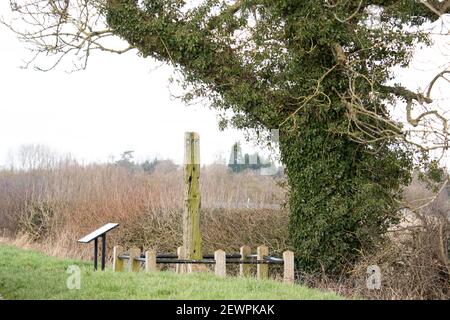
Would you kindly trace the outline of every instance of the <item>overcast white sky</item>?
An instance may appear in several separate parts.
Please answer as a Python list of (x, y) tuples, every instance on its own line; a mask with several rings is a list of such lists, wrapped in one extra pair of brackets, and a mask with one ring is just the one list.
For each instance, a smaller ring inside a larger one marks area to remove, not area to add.
[[(195, 131), (200, 134), (202, 163), (211, 163), (219, 153), (226, 154), (234, 141), (245, 138), (243, 133), (234, 130), (218, 131), (216, 112), (202, 106), (186, 106), (181, 101), (171, 98), (168, 80), (173, 71), (171, 67), (165, 66), (155, 68), (161, 64), (137, 56), (133, 53), (120, 56), (107, 53), (99, 53), (92, 56), (87, 70), (69, 74), (62, 69), (45, 73), (28, 69), (21, 69), (22, 61), (27, 55), (23, 43), (19, 42), (12, 33), (0, 26), (0, 166), (5, 163), (9, 152), (23, 144), (44, 144), (61, 152), (68, 152), (85, 161), (105, 161), (112, 155), (117, 158), (123, 150), (135, 150), (138, 159), (156, 156), (181, 162), (183, 154), (183, 136), (185, 131)], [(448, 37), (440, 39), (437, 47), (420, 51), (412, 67), (408, 70), (399, 71), (399, 78), (411, 89), (424, 88), (436, 72), (449, 62), (449, 46)], [(2, 0), (0, 4), (0, 15), (9, 16), (9, 1)], [(449, 99), (450, 93), (441, 92), (439, 96)]]
[[(21, 69), (22, 61), (28, 54), (24, 47), (11, 32), (0, 26), (0, 165), (5, 164), (9, 152), (24, 144), (44, 144), (61, 152), (69, 152), (78, 158), (87, 161), (105, 161), (112, 155), (118, 157), (123, 150), (135, 150), (137, 159), (156, 156), (182, 161), (183, 153), (183, 139), (185, 131), (197, 131), (201, 138), (201, 163), (211, 163), (219, 153), (228, 153), (234, 141), (244, 138), (243, 133), (235, 130), (219, 131), (217, 124), (217, 113), (204, 106), (187, 106), (180, 101), (171, 97), (169, 86), (169, 78), (173, 71), (171, 67), (165, 66), (151, 60), (138, 57), (134, 52), (120, 56), (108, 53), (98, 53), (92, 56), (87, 70), (68, 74), (65, 70), (70, 70), (70, 64), (65, 68), (45, 73), (28, 69)], [(7, 17), (9, 12), (9, 1), (3, 0), (0, 3), (0, 14)]]

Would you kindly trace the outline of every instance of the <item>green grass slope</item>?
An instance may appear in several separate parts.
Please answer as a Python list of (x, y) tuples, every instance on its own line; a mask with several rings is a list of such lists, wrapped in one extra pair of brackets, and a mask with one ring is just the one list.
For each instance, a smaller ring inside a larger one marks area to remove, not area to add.
[[(20, 249), (0, 244), (0, 294), (6, 299), (203, 299), (340, 299), (339, 295), (329, 292), (324, 292), (296, 285), (290, 285), (270, 280), (261, 281), (253, 278), (238, 278), (234, 277), (220, 278), (210, 273), (201, 273), (186, 275), (180, 275), (170, 272), (147, 273), (141, 272), (136, 273), (122, 272), (115, 273), (110, 270), (103, 272), (93, 272), (91, 263), (73, 260), (67, 260), (46, 256), (38, 252)], [(68, 289), (66, 283), (70, 274), (66, 271), (70, 265), (75, 265), (81, 268), (81, 289)]]

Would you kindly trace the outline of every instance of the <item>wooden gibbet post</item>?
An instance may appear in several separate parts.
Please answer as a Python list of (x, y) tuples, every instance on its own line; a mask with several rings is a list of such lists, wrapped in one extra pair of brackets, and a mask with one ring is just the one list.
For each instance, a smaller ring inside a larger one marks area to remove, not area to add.
[[(186, 260), (187, 259), (198, 260), (202, 260), (202, 239), (200, 229), (200, 203), (201, 203), (199, 186), (200, 168), (200, 139), (198, 134), (194, 132), (186, 132), (184, 142), (185, 146), (184, 159), (184, 174), (185, 192), (184, 197), (185, 205), (183, 219), (183, 247)], [(192, 270), (192, 266), (187, 266), (188, 272)], [(194, 267), (195, 270), (200, 268)]]

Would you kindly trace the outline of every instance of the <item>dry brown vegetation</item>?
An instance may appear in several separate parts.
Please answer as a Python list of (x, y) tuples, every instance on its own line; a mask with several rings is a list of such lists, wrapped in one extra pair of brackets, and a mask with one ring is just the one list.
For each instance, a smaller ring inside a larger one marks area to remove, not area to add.
[[(108, 222), (120, 222), (120, 228), (110, 234), (109, 244), (135, 245), (144, 248), (155, 248), (159, 251), (174, 252), (181, 242), (181, 218), (183, 202), (182, 170), (169, 170), (163, 161), (151, 174), (140, 170), (133, 170), (112, 164), (82, 166), (73, 161), (61, 161), (51, 167), (37, 168), (30, 170), (4, 170), (0, 172), (0, 227), (4, 235), (19, 237), (22, 243), (29, 241), (39, 244), (50, 254), (90, 259), (91, 249), (76, 242), (83, 235)], [(284, 192), (274, 179), (249, 172), (238, 174), (230, 173), (225, 166), (214, 165), (203, 168), (201, 181), (202, 199), (202, 229), (205, 253), (220, 248), (234, 252), (243, 244), (255, 245), (266, 244), (274, 251), (279, 251), (286, 247), (287, 214), (285, 210), (276, 207), (284, 203)]]
[[(349, 274), (344, 275), (338, 280), (329, 278), (323, 275), (299, 274), (304, 282), (312, 286), (332, 290), (343, 295), (364, 297), (371, 299), (450, 299), (450, 201), (446, 184), (442, 185), (439, 192), (434, 192), (415, 176), (411, 185), (404, 189), (404, 202), (410, 205), (410, 209), (403, 210), (403, 217), (401, 223), (391, 229), (385, 242), (373, 252), (362, 252), (362, 257), (359, 262), (349, 270)], [(381, 280), (382, 286), (380, 290), (367, 290), (368, 266), (379, 265), (381, 272)]]

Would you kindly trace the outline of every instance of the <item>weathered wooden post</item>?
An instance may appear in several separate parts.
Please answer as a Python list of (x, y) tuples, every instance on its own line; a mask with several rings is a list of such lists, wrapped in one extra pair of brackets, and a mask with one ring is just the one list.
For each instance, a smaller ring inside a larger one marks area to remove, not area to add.
[(123, 260), (119, 258), (123, 253), (123, 247), (121, 246), (115, 246), (113, 249), (113, 270), (114, 272), (123, 271), (124, 265), (124, 260)]
[(295, 278), (294, 267), (294, 253), (291, 251), (285, 251), (284, 253), (283, 251), (284, 268), (284, 272), (283, 281), (286, 283), (294, 283)]
[(158, 271), (156, 261), (156, 251), (152, 250), (149, 250), (145, 252), (145, 271), (148, 272), (154, 272)]
[[(240, 248), (241, 260), (244, 261), (248, 260), (248, 257), (251, 253), (251, 248), (248, 246), (243, 246)], [(240, 276), (250, 276), (251, 268), (250, 270), (251, 266), (250, 264), (240, 264), (240, 273), (239, 271)]]
[[(186, 260), (187, 259), (198, 260), (202, 260), (202, 240), (200, 228), (200, 205), (201, 203), (199, 185), (200, 169), (200, 139), (198, 134), (194, 132), (186, 132), (185, 135), (184, 171), (185, 193), (185, 206), (183, 218), (183, 247)], [(192, 269), (192, 265), (187, 265), (187, 270), (189, 273)], [(202, 266), (197, 265), (194, 269), (202, 269)]]
[(140, 270), (140, 261), (136, 260), (135, 259), (135, 258), (139, 258), (141, 253), (139, 248), (131, 248), (129, 252), (129, 258), (128, 271), (132, 272), (136, 272)]
[[(176, 273), (180, 274), (182, 273), (186, 273), (186, 265), (184, 264), (176, 264)], [(181, 246), (177, 248), (177, 253), (178, 259), (185, 259), (184, 249), (183, 246)]]
[(215, 273), (217, 276), (224, 277), (226, 276), (226, 255), (225, 251), (221, 250), (218, 250), (214, 252), (215, 266)]
[[(257, 264), (257, 278), (259, 279), (263, 279), (268, 278), (268, 265), (266, 264)], [(264, 260), (264, 256), (268, 256), (268, 247), (263, 245), (258, 247), (257, 248), (257, 260)]]

